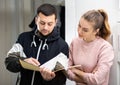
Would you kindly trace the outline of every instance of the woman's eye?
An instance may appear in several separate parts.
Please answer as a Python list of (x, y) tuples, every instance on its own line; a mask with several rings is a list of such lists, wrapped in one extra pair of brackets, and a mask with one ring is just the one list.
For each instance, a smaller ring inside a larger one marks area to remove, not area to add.
[(82, 25), (78, 25), (79, 29), (81, 26)]
[(83, 29), (84, 32), (88, 32), (88, 30), (87, 29)]

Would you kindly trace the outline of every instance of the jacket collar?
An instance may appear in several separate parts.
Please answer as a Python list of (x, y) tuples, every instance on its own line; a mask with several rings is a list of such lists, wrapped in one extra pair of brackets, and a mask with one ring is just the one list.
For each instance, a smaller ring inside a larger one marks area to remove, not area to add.
[(35, 33), (35, 35), (42, 40), (48, 39), (46, 40), (49, 42), (53, 41), (59, 38), (60, 36), (60, 31), (58, 27), (55, 27), (52, 32), (53, 33), (48, 34), (50, 35), (45, 36), (40, 33), (36, 28)]

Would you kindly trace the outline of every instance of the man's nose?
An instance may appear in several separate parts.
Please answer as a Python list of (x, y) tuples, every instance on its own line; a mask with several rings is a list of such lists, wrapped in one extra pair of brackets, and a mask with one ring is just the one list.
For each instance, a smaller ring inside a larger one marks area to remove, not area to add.
[(48, 25), (46, 23), (44, 26), (44, 29), (48, 29)]

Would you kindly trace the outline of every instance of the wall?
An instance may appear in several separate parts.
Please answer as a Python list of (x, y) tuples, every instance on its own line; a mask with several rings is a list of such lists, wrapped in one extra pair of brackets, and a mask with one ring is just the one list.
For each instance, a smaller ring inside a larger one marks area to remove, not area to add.
[(14, 74), (10, 72), (7, 70), (6, 70), (5, 66), (4, 61), (6, 57), (6, 55), (8, 51), (12, 46), (15, 42), (17, 37), (18, 37), (18, 34), (24, 31), (25, 31), (29, 30), (28, 25), (31, 20), (32, 12), (31, 14), (32, 9), (31, 6), (32, 8), (30, 0), (0, 0), (0, 85), (15, 85), (16, 74)]
[(120, 21), (120, 7), (119, 9), (120, 3), (119, 5), (119, 0), (67, 0), (65, 1), (66, 9), (66, 39), (69, 44), (70, 44), (70, 43), (75, 36), (77, 36), (77, 26), (81, 15), (85, 12), (92, 9), (104, 9), (108, 14), (110, 26), (112, 31), (112, 36), (114, 37), (111, 37), (112, 41), (115, 54), (114, 64), (113, 64), (110, 75), (110, 80), (109, 85), (120, 85), (120, 64), (118, 64), (118, 62), (120, 59), (120, 50), (118, 49), (120, 42), (120, 37), (119, 39), (120, 31), (120, 23), (117, 22)]
[[(110, 25), (113, 31), (113, 28), (117, 23), (120, 12), (119, 12), (120, 10), (118, 2), (118, 0), (108, 0), (110, 1), (106, 0), (96, 0), (98, 1), (94, 0), (90, 1), (91, 0), (83, 0), (85, 1), (77, 0), (73, 1), (75, 0), (67, 0), (65, 1), (66, 9), (66, 25), (67, 23), (66, 28), (67, 32), (66, 30), (66, 35), (70, 36), (71, 35), (71, 37), (74, 36), (78, 35), (76, 33), (76, 32), (74, 33), (75, 30), (76, 31), (79, 20), (81, 15), (85, 12), (90, 9), (100, 9), (98, 8), (103, 9), (101, 8), (106, 9), (104, 10), (108, 12)], [(68, 38), (70, 37), (66, 37), (68, 42), (68, 43), (72, 40)], [(105, 5), (107, 4), (109, 3), (109, 5)], [(71, 33), (73, 34), (72, 36)], [(70, 30), (72, 31), (69, 31)]]

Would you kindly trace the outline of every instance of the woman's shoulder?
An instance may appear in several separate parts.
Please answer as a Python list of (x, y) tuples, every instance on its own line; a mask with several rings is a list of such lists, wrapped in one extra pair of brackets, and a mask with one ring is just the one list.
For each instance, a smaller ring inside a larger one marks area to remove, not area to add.
[(98, 44), (103, 46), (106, 47), (112, 47), (112, 45), (109, 41), (105, 40), (102, 38), (98, 38)]
[(82, 39), (78, 37), (74, 37), (72, 40), (72, 42), (77, 42), (81, 40)]
[(79, 46), (77, 45), (82, 45), (81, 38), (77, 37), (74, 37), (71, 42), (70, 45)]

